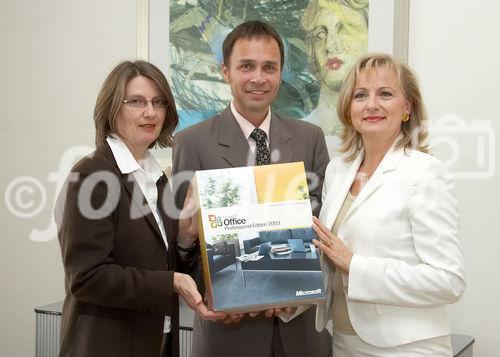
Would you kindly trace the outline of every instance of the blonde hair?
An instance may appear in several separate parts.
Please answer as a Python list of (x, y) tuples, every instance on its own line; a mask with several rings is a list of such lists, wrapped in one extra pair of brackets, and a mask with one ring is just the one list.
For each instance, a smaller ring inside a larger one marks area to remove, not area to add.
[(429, 150), (426, 140), (428, 135), (427, 126), (427, 116), (417, 78), (409, 66), (396, 60), (391, 55), (374, 53), (376, 54), (367, 54), (359, 58), (350, 71), (345, 80), (339, 95), (337, 110), (339, 119), (343, 125), (340, 135), (342, 143), (340, 151), (347, 154), (346, 161), (352, 161), (359, 153), (363, 146), (361, 135), (354, 129), (350, 117), (351, 104), (357, 79), (361, 71), (366, 70), (370, 71), (379, 68), (384, 68), (394, 71), (397, 77), (405, 97), (411, 104), (411, 110), (408, 121), (402, 122), (401, 129), (402, 136), (396, 144), (396, 147), (410, 148), (427, 153)]
[(160, 147), (167, 147), (172, 145), (173, 141), (172, 134), (179, 121), (174, 99), (167, 81), (162, 72), (154, 65), (142, 60), (132, 62), (128, 60), (120, 63), (113, 69), (105, 80), (98, 95), (94, 111), (94, 119), (96, 131), (95, 142), (97, 146), (103, 145), (106, 141), (106, 136), (115, 131), (118, 114), (125, 98), (125, 91), (127, 83), (134, 78), (138, 76), (143, 76), (153, 81), (156, 85), (162, 96), (167, 102), (167, 106), (165, 114), (165, 120), (159, 136), (149, 147), (150, 149), (156, 145)]

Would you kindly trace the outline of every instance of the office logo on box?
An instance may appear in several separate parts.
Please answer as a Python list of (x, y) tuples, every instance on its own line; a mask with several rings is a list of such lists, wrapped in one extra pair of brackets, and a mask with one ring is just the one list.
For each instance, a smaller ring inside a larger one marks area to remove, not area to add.
[(222, 220), (221, 218), (216, 216), (216, 215), (211, 214), (207, 216), (209, 217), (208, 218), (210, 223), (211, 228), (215, 228), (223, 226), (222, 225)]

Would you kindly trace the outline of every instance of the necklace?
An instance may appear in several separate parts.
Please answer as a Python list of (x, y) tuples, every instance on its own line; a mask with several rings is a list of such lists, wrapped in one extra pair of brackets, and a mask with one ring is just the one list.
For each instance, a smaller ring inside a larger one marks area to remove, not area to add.
[(358, 171), (357, 175), (360, 180), (363, 181), (367, 181), (373, 174), (375, 170), (370, 173), (365, 172), (361, 171)]

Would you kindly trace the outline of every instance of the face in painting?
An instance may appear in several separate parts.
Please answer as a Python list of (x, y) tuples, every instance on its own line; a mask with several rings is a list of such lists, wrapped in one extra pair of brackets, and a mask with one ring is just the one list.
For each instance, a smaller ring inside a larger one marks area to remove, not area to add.
[(278, 44), (275, 39), (264, 37), (246, 39), (246, 38), (238, 39), (235, 43), (230, 56), (228, 66), (222, 65), (224, 79), (229, 83), (234, 100), (232, 100), (238, 112), (244, 117), (249, 120), (254, 119), (258, 121), (264, 119), (270, 105), (276, 97), (281, 80), (281, 70), (280, 66), (281, 60)]
[(357, 78), (350, 107), (351, 118), (354, 129), (360, 133), (364, 141), (368, 139), (382, 140), (386, 143), (392, 143), (399, 135), (404, 114), (411, 112), (411, 103), (406, 99), (395, 71), (382, 67), (377, 68), (361, 70)]
[(358, 11), (348, 6), (332, 1), (324, 1), (321, 8), (318, 11), (313, 32), (313, 51), (322, 84), (332, 90), (336, 91), (340, 91), (341, 85), (349, 70), (353, 65), (357, 58), (366, 52), (368, 47), (368, 26), (362, 11)]
[(144, 108), (139, 108), (133, 107), (124, 103), (121, 107), (116, 122), (116, 133), (125, 143), (136, 159), (143, 157), (149, 147), (159, 136), (165, 119), (166, 113), (165, 108), (154, 108), (151, 100), (163, 98), (155, 83), (149, 78), (142, 76), (136, 76), (127, 83), (125, 91), (125, 99), (129, 101), (140, 99), (146, 99), (148, 102)]

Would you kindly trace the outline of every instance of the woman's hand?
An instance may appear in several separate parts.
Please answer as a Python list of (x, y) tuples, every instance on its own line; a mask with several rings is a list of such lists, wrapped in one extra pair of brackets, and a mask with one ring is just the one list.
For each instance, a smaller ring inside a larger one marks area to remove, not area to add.
[(340, 269), (342, 273), (347, 274), (349, 273), (349, 267), (353, 254), (341, 240), (336, 236), (317, 218), (313, 217), (313, 228), (319, 240), (313, 239), (313, 243), (322, 253), (326, 255), (335, 266)]
[(191, 309), (200, 315), (203, 319), (216, 320), (220, 319), (224, 319), (228, 316), (222, 312), (216, 312), (209, 310), (207, 306), (203, 302), (202, 296), (197, 289), (196, 283), (194, 281), (189, 275), (175, 272), (174, 275), (174, 291), (182, 297)]

